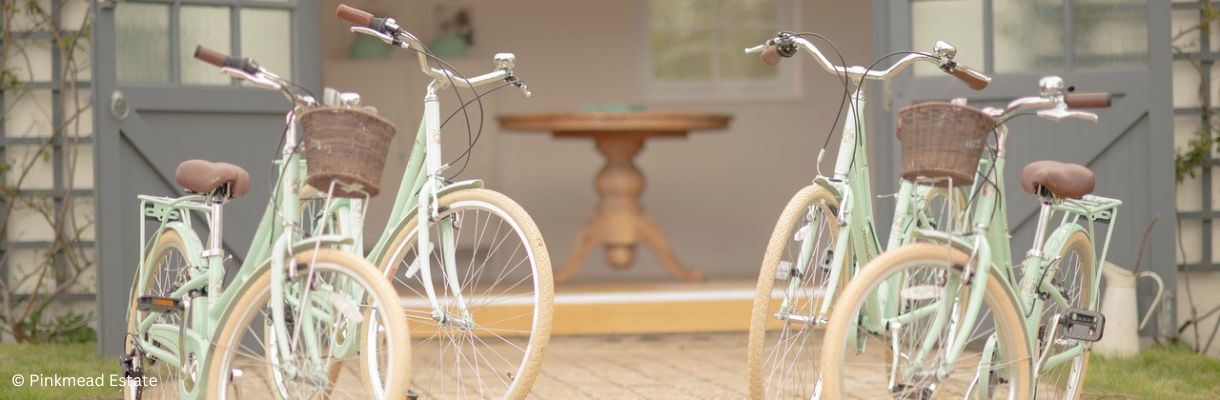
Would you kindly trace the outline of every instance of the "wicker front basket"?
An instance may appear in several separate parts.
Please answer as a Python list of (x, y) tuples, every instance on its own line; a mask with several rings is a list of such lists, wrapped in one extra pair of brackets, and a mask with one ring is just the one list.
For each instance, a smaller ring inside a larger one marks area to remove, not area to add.
[(379, 184), (392, 139), (397, 131), (391, 123), (372, 113), (357, 109), (339, 108), (317, 108), (299, 115), (301, 152), (307, 163), (307, 183), (325, 194), (334, 183), (334, 195), (340, 197), (360, 198), (376, 196), (380, 191)]
[(995, 119), (975, 109), (942, 102), (931, 102), (906, 107), (899, 112), (897, 135), (902, 147), (902, 178), (911, 181), (932, 181), (937, 184), (969, 185), (973, 183), (980, 158), (987, 141), (988, 134), (995, 128), (997, 123)]

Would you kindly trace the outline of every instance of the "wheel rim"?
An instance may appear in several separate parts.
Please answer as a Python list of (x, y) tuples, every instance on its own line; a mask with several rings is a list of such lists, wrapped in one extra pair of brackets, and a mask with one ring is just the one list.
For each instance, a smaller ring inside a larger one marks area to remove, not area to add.
[[(795, 273), (789, 273), (788, 279), (776, 279), (770, 306), (765, 317), (770, 324), (780, 324), (778, 329), (767, 328), (763, 343), (763, 358), (762, 381), (766, 398), (793, 398), (808, 399), (813, 391), (818, 377), (818, 359), (820, 355), (821, 337), (815, 333), (825, 290), (830, 271), (829, 266), (836, 237), (830, 224), (836, 223), (833, 212), (823, 203), (811, 205), (803, 218), (798, 219), (785, 247), (777, 270), (782, 274), (784, 270), (796, 271), (801, 263), (800, 255), (804, 241), (809, 241), (810, 255), (804, 264), (805, 271), (798, 284), (794, 284)], [(787, 312), (794, 317), (790, 323), (779, 319), (784, 298), (791, 302)], [(773, 296), (776, 291), (781, 292), (781, 298)]]
[[(975, 322), (968, 330), (962, 330), (965, 302), (941, 303), (946, 322), (940, 330), (932, 330), (935, 313), (899, 324), (890, 324), (879, 332), (870, 331), (868, 322), (853, 325), (857, 335), (845, 335), (845, 349), (839, 370), (842, 392), (865, 398), (960, 398), (977, 396), (980, 391), (988, 389), (992, 398), (1006, 398), (1018, 389), (1000, 376), (1005, 373), (1001, 366), (1018, 361), (1005, 358), (1003, 350), (996, 350), (991, 357), (985, 356), (989, 349), (1003, 347), (995, 345), (997, 322), (991, 301), (983, 300)], [(932, 305), (942, 298), (968, 299), (969, 285), (964, 285), (945, 260), (915, 260), (905, 264), (875, 282), (895, 285), (901, 307), (885, 315), (898, 315)], [(946, 361), (948, 345), (954, 337), (965, 333), (968, 339), (960, 355), (951, 364)], [(865, 321), (860, 304), (853, 304), (854, 321)], [(981, 368), (995, 375), (985, 378), (980, 376)], [(875, 298), (877, 285), (870, 289), (870, 298)], [(930, 343), (927, 353), (923, 351), (925, 343)]]
[[(373, 295), (350, 296), (354, 287), (368, 293), (369, 283), (342, 266), (325, 263), (313, 264), (310, 299), (315, 317), (300, 312), (301, 307), (287, 306), (284, 313), (293, 320), (287, 326), (290, 339), (295, 329), (301, 329), (289, 357), (282, 357), (275, 349), (279, 340), (266, 331), (271, 321), (270, 286), (263, 287), (253, 294), (255, 301), (241, 313), (229, 315), (237, 325), (236, 334), (216, 344), (218, 371), (225, 371), (229, 378), (220, 383), (219, 398), (264, 398), (270, 389), (292, 398), (384, 398), (384, 386), (366, 384), (358, 352), (340, 352), (346, 340), (360, 339), (352, 336), (351, 324), (371, 315), (377, 325), (389, 325), (384, 313), (372, 311), (383, 308)], [(393, 350), (387, 342), (377, 349), (378, 354), (391, 354)], [(301, 285), (307, 278), (304, 274), (285, 286)], [(299, 291), (285, 290), (286, 303), (289, 296), (299, 295)], [(377, 371), (391, 371), (393, 367), (381, 364)]]
[[(180, 242), (171, 242), (151, 258), (156, 262), (154, 269), (149, 275), (144, 294), (151, 296), (168, 296), (188, 278), (188, 265)], [(180, 399), (183, 381), (181, 369), (166, 362), (159, 362), (141, 355), (135, 362), (139, 364), (147, 378), (156, 378), (157, 384), (143, 387), (125, 387), (128, 397), (133, 399), (137, 397), (144, 399)], [(173, 313), (159, 315), (153, 324), (177, 327), (181, 327), (182, 321), (180, 315)], [(132, 310), (137, 322), (145, 318), (151, 313)], [(178, 349), (172, 349), (165, 345), (155, 344), (155, 345), (176, 354)], [(129, 331), (134, 332), (134, 324)]]
[(391, 255), (393, 260), (387, 272), (400, 296), (414, 335), (420, 338), (413, 346), (415, 373), (411, 388), (425, 398), (502, 398), (519, 390), (522, 376), (540, 327), (542, 301), (537, 279), (537, 260), (526, 233), (505, 210), (486, 202), (472, 200), (454, 202), (438, 216), (437, 221), (451, 221), (455, 224), (456, 278), (472, 319), (464, 318), (457, 304), (457, 296), (445, 282), (450, 276), (440, 267), (442, 258), (440, 224), (435, 222), (428, 228), (433, 248), (427, 255), (430, 261), (432, 280), (438, 302), (444, 310), (444, 323), (435, 320), (424, 288), (422, 274), (411, 269), (422, 252), (417, 243), (418, 226)]
[[(1092, 262), (1090, 249), (1074, 245), (1076, 242), (1069, 240), (1069, 245), (1060, 256), (1052, 283), (1062, 293), (1070, 308), (1088, 308), (1087, 301), (1091, 287), (1090, 277), (1087, 273), (1088, 267), (1086, 263)], [(1072, 399), (1077, 398), (1085, 369), (1088, 355), (1087, 350), (1069, 362), (1065, 362), (1050, 368), (1045, 368), (1039, 371), (1036, 393), (1039, 398), (1055, 398)], [(1038, 341), (1038, 347), (1041, 352), (1047, 345), (1052, 346), (1048, 357), (1075, 346), (1074, 340), (1058, 340), (1046, 337), (1054, 325), (1053, 316), (1065, 311), (1054, 301), (1045, 301)]]

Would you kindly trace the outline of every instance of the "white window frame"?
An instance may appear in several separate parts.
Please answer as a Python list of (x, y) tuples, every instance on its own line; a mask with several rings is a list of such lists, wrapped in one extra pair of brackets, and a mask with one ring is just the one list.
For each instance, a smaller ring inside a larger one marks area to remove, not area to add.
[[(639, 20), (638, 46), (641, 61), (638, 68), (644, 99), (649, 102), (686, 102), (695, 101), (704, 102), (744, 100), (786, 100), (799, 98), (804, 94), (800, 73), (800, 62), (794, 62), (800, 55), (775, 66), (779, 73), (776, 78), (767, 80), (719, 80), (715, 75), (715, 64), (713, 63), (713, 79), (709, 81), (685, 82), (662, 81), (652, 78), (651, 35), (652, 30), (649, 12), (649, 2), (666, 0), (637, 0)], [(800, 12), (800, 0), (776, 0), (777, 26), (759, 27), (777, 32), (783, 30), (795, 30), (798, 25)], [(758, 59), (758, 55), (744, 54), (744, 48), (728, 50), (741, 52), (742, 57)], [(759, 37), (759, 45), (767, 38)], [(718, 30), (714, 25), (710, 30)]]

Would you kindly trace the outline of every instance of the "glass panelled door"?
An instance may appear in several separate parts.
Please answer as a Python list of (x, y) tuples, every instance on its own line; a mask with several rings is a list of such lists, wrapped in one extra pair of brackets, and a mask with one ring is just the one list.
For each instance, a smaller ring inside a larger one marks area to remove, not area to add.
[[(878, 36), (876, 54), (906, 50), (928, 50), (935, 40), (945, 40), (958, 46), (957, 60), (981, 68), (994, 79), (986, 90), (974, 92), (933, 68), (919, 69), (881, 91), (880, 125), (894, 130), (892, 116), (904, 106), (920, 102), (965, 97), (973, 106), (1002, 105), (1014, 98), (1036, 94), (1039, 77), (1058, 74), (1070, 85), (1087, 92), (1102, 91), (1114, 93), (1113, 107), (1099, 111), (1099, 123), (1053, 123), (1033, 117), (1010, 120), (1006, 175), (1009, 218), (1015, 256), (1021, 256), (1032, 242), (1037, 202), (1016, 186), (1021, 168), (1031, 161), (1047, 159), (1086, 165), (1096, 173), (1096, 193), (1125, 201), (1113, 242), (1126, 244), (1112, 247), (1109, 260), (1120, 265), (1134, 267), (1144, 226), (1157, 214), (1162, 218), (1153, 228), (1142, 264), (1169, 279), (1175, 275), (1174, 222), (1165, 218), (1175, 214), (1172, 118), (1172, 85), (1168, 2), (1133, 0), (911, 0), (873, 2)], [(899, 144), (893, 134), (878, 134), (875, 151), (882, 167), (877, 175), (878, 185), (896, 187)]]
[(181, 194), (172, 176), (179, 162), (194, 158), (231, 162), (249, 170), (254, 185), (250, 195), (226, 205), (226, 246), (233, 254), (243, 254), (273, 182), (271, 164), (282, 129), (282, 116), (289, 106), (278, 93), (246, 86), (193, 59), (193, 52), (197, 44), (241, 57), (252, 57), (266, 68), (315, 90), (320, 86), (320, 69), (317, 28), (319, 7), (317, 0), (156, 0), (95, 1), (94, 51), (95, 159), (99, 261), (99, 341), (105, 354), (121, 352), (128, 291), (138, 263), (140, 217), (135, 199), (137, 193)]

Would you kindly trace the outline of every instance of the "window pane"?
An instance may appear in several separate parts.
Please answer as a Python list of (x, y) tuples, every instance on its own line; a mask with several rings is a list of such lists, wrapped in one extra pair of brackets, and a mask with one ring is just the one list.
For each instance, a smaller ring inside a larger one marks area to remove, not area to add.
[(1147, 56), (1147, 32), (1146, 5), (1144, 1), (1134, 0), (1074, 0), (1073, 5), (1073, 38), (1076, 68), (1096, 68), (1134, 66), (1145, 64)]
[(654, 31), (651, 35), (651, 53), (652, 75), (654, 79), (665, 81), (692, 81), (709, 80), (711, 76), (710, 32), (705, 30), (694, 31)]
[(649, 10), (650, 27), (653, 31), (662, 30), (686, 30), (710, 27), (714, 18), (709, 0), (653, 0), (648, 2)]
[(169, 6), (165, 4), (125, 3), (115, 8), (117, 75), (119, 82), (168, 82), (170, 76), (169, 65)]
[(254, 59), (268, 70), (286, 79), (292, 79), (292, 70), (291, 65), (292, 53), (290, 36), (291, 32), (291, 16), (289, 10), (260, 9), (242, 8), (240, 16), (241, 53), (243, 57), (249, 57)]
[[(983, 69), (984, 51), (983, 35), (982, 0), (914, 0), (912, 4), (912, 50), (930, 52), (935, 42), (939, 40), (953, 44), (958, 50), (955, 60), (974, 68)], [(915, 67), (915, 74), (920, 75), (942, 74), (933, 64), (919, 63)], [(883, 62), (882, 65), (890, 65)]]
[(180, 9), (180, 44), (181, 82), (188, 84), (228, 84), (230, 79), (213, 66), (194, 59), (193, 55), (196, 46), (201, 45), (225, 54), (231, 53), (230, 38), (230, 11), (229, 7), (193, 6), (182, 5)]
[[(748, 24), (773, 24), (777, 17), (776, 0), (727, 0), (721, 2), (719, 8), (719, 14), (722, 21), (734, 23), (741, 25)], [(781, 29), (795, 29), (785, 27)], [(780, 30), (775, 27), (771, 30)]]
[(1053, 1), (1041, 0), (994, 0), (993, 7), (994, 35), (995, 45), (994, 54), (996, 72), (1015, 72), (1045, 70), (1062, 70), (1065, 66), (1064, 54), (1063, 11), (1062, 1), (1057, 0)]
[(721, 44), (717, 49), (719, 76), (726, 80), (746, 80), (769, 79), (778, 76), (778, 68), (764, 64), (756, 54), (745, 54), (742, 49), (754, 46), (766, 39), (774, 36), (775, 32), (768, 30), (734, 30), (723, 32)]

